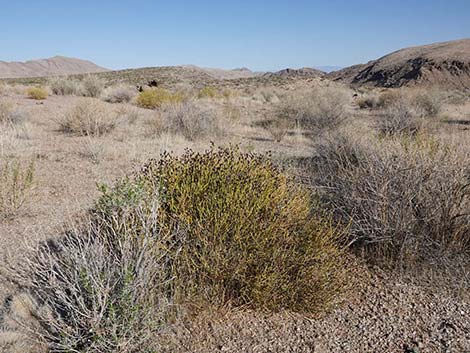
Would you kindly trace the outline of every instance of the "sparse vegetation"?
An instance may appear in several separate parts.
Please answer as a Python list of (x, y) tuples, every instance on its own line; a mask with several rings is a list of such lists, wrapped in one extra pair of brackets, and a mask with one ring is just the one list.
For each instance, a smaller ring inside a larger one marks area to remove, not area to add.
[(27, 90), (27, 94), (29, 98), (37, 100), (45, 100), (48, 96), (48, 94), (47, 90), (41, 87), (32, 87)]
[(115, 113), (110, 111), (105, 104), (97, 100), (84, 98), (79, 102), (59, 121), (60, 130), (67, 133), (89, 136), (99, 136), (107, 133), (115, 128), (116, 124), (116, 118)]
[(180, 94), (171, 92), (165, 89), (161, 88), (156, 88), (152, 89), (149, 89), (142, 92), (137, 96), (137, 105), (143, 108), (151, 109), (155, 109), (160, 107), (166, 104), (183, 102), (184, 97)]

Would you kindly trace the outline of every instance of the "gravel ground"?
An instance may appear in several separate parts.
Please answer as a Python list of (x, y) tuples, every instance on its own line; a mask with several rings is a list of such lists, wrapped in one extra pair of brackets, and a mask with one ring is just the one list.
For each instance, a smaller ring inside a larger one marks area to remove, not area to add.
[(399, 352), (408, 353), (441, 352), (452, 352), (459, 353), (470, 352), (470, 302), (467, 297), (462, 297), (440, 289), (432, 290), (423, 285), (411, 284), (408, 280), (392, 275), (370, 273), (358, 283), (360, 290), (352, 297), (348, 297), (340, 307), (321, 319), (308, 319), (287, 314), (263, 315), (254, 312), (228, 311), (215, 318), (204, 317), (177, 330), (175, 341), (178, 348), (172, 352), (316, 352), (320, 353), (333, 352)]

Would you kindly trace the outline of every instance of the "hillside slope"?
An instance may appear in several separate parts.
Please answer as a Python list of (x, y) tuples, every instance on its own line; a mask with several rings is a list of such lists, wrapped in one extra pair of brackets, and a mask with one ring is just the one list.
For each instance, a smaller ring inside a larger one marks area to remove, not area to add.
[(365, 64), (352, 66), (329, 74), (327, 78), (357, 85), (367, 85), (381, 87), (395, 87), (417, 85), (437, 85), (455, 88), (470, 88), (470, 39), (459, 40), (402, 49)]

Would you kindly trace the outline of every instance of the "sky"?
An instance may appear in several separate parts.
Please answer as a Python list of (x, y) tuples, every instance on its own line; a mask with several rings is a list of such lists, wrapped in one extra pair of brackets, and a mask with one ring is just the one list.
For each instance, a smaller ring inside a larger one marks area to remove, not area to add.
[(207, 67), (234, 68), (245, 67), (259, 71), (318, 66), (346, 66), (363, 63), (404, 47), (470, 37), (470, 0), (321, 0), (301, 0), (281, 1), (277, 0), (191, 1), (169, 0), (165, 1), (135, 0), (68, 0), (0, 0), (0, 61), (22, 61), (59, 55), (83, 58), (110, 69), (191, 64)]

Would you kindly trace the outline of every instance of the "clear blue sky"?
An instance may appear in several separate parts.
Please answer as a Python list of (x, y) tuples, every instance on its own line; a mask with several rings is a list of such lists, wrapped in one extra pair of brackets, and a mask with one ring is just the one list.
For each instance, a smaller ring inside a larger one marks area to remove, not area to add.
[(91, 60), (102, 66), (115, 69), (133, 67), (190, 64), (212, 67), (234, 68), (244, 66), (257, 70), (268, 70), (292, 67), (331, 65), (346, 66), (367, 61), (402, 47), (470, 37), (470, 0), (321, 0), (302, 0), (280, 1), (276, 0), (190, 1), (169, 0), (165, 1), (97, 0), (66, 1), (62, 0), (0, 0), (0, 60), (17, 61), (61, 55), (77, 57)]

